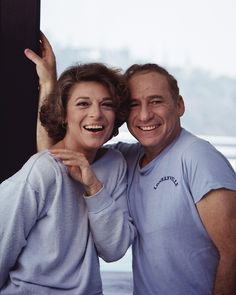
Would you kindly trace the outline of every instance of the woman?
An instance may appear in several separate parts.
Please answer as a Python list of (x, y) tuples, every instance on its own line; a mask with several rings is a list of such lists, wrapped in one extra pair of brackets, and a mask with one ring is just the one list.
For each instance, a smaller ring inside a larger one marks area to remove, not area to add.
[(126, 166), (124, 160), (119, 152), (102, 148), (103, 144), (118, 132), (118, 128), (125, 120), (125, 110), (128, 93), (125, 82), (118, 70), (111, 69), (102, 64), (95, 63), (74, 66), (66, 70), (58, 80), (58, 92), (47, 99), (42, 106), (40, 116), (41, 122), (54, 142), (57, 142), (50, 151), (46, 150), (40, 152), (31, 157), (20, 171), (0, 185), (0, 291), (1, 295), (10, 294), (87, 294), (102, 294), (98, 255), (107, 261), (113, 261), (122, 257), (135, 237), (136, 232), (128, 216), (126, 198)]

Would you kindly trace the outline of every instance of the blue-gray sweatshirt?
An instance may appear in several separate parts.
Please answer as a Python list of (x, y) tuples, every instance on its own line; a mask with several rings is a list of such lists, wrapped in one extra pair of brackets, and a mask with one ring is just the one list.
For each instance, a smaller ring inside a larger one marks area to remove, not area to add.
[(209, 191), (224, 188), (236, 191), (236, 175), (226, 158), (207, 142), (182, 129), (180, 136), (166, 148), (154, 159), (144, 167), (139, 166), (140, 159), (143, 157), (144, 151), (140, 143), (130, 145), (119, 143), (115, 147), (120, 149), (127, 160), (128, 174), (128, 201), (132, 218), (138, 231), (138, 235), (133, 244), (133, 263), (134, 295), (211, 295), (215, 279), (216, 270), (219, 260), (219, 255), (200, 218), (196, 205)]

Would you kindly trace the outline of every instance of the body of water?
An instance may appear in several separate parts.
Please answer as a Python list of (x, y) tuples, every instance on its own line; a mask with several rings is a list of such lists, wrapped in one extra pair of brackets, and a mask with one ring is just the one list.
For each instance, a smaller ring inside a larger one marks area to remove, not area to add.
[(131, 248), (129, 248), (125, 256), (118, 261), (114, 262), (108, 263), (100, 259), (100, 267), (102, 276), (104, 295), (132, 295), (133, 284), (132, 281), (132, 255)]
[(106, 271), (101, 273), (103, 285), (103, 289), (104, 295), (132, 295), (133, 286), (132, 283), (132, 273), (130, 272), (121, 272), (117, 271), (113, 272), (109, 271)]

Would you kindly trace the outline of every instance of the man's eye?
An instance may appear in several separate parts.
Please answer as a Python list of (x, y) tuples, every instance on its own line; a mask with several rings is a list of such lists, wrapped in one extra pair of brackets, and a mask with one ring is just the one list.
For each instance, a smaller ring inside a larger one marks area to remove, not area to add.
[(161, 103), (161, 100), (159, 99), (153, 99), (152, 101), (151, 99), (151, 104), (156, 105)]

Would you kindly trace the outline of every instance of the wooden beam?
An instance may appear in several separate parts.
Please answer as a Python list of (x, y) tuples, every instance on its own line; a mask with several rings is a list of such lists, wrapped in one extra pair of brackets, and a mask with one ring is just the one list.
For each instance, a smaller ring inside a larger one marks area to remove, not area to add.
[(24, 55), (24, 49), (28, 47), (39, 53), (40, 9), (40, 0), (0, 0), (0, 57), (1, 61), (0, 66), (0, 144), (0, 182), (12, 175), (19, 170), (29, 157), (36, 152), (36, 125), (38, 97), (38, 80), (34, 64), (28, 60)]

